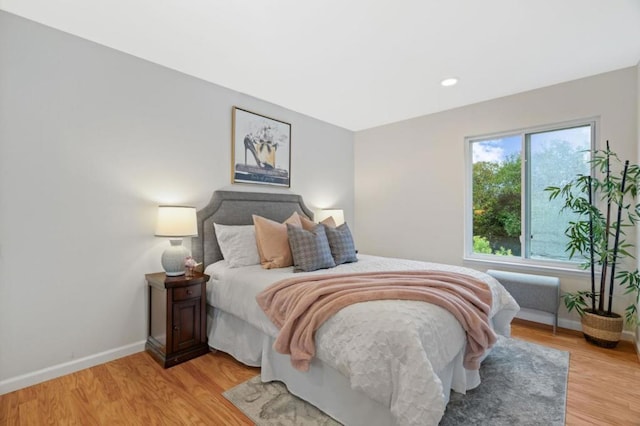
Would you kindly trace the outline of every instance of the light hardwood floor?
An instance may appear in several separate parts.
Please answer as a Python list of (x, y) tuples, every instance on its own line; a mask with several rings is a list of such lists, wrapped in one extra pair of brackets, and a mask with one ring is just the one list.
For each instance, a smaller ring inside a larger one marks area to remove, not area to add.
[[(226, 390), (258, 374), (258, 369), (244, 366), (223, 353), (211, 353), (167, 370), (160, 368), (149, 355), (143, 352), (8, 394), (0, 396), (0, 425), (41, 425), (45, 424), (68, 425), (151, 425), (155, 424), (220, 425), (252, 425), (250, 421), (220, 394)], [(577, 333), (561, 329), (555, 337), (547, 327), (517, 321), (513, 326), (513, 337), (571, 352), (567, 408), (567, 425), (640, 425), (640, 363), (632, 343), (622, 342), (616, 350), (600, 349), (589, 344)]]

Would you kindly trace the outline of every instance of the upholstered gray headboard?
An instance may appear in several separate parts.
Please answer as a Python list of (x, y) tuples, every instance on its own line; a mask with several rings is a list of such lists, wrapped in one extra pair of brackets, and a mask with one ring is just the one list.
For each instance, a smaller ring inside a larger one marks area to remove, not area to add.
[(223, 258), (215, 234), (214, 223), (226, 225), (248, 225), (253, 224), (252, 214), (256, 214), (280, 222), (285, 220), (294, 212), (301, 213), (312, 219), (313, 215), (312, 211), (306, 207), (300, 195), (292, 194), (243, 192), (235, 191), (215, 191), (208, 205), (197, 212), (198, 232), (198, 237), (192, 238), (192, 254), (197, 262), (203, 262), (205, 267)]

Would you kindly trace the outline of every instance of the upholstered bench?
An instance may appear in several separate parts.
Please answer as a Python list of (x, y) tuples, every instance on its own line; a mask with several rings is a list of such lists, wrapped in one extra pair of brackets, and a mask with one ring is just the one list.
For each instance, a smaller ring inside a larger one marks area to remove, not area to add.
[(530, 309), (551, 314), (554, 316), (553, 329), (555, 335), (558, 322), (558, 310), (560, 295), (560, 281), (558, 277), (527, 274), (495, 270), (488, 270), (487, 273), (498, 280), (514, 298), (522, 308)]

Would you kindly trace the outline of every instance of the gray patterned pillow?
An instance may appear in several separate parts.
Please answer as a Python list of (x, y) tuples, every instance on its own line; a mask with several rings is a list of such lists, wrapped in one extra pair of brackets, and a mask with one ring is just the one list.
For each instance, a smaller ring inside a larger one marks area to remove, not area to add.
[(336, 228), (324, 225), (331, 252), (336, 265), (346, 263), (357, 262), (357, 258), (354, 241), (351, 233), (346, 223), (343, 223)]
[(304, 230), (303, 228), (287, 224), (287, 232), (293, 259), (294, 267), (294, 272), (307, 272), (327, 268), (336, 267), (323, 225), (317, 225), (310, 231)]

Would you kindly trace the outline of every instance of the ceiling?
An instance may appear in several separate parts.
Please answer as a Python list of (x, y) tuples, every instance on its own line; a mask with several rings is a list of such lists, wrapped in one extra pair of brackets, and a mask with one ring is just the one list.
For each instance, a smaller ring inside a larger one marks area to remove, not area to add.
[[(279, 105), (327, 122), (355, 131), (635, 65), (640, 61), (640, 0), (385, 0), (72, 0), (0, 0), (0, 9), (205, 80)], [(452, 75), (460, 80), (456, 86), (445, 88), (440, 85), (441, 80)]]

